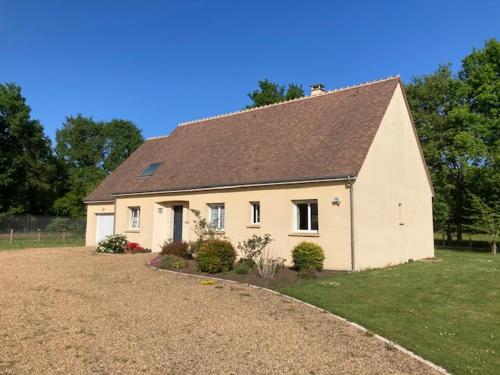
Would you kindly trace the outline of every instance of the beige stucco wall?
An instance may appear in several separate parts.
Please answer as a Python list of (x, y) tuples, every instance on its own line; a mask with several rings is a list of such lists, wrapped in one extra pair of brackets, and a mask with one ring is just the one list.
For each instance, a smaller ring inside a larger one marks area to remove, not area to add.
[(114, 213), (114, 204), (105, 204), (98, 203), (94, 204), (87, 204), (86, 235), (86, 246), (96, 246), (96, 221), (97, 223), (96, 215), (103, 214), (109, 214)]
[[(183, 240), (190, 241), (195, 240), (195, 235), (191, 228), (193, 216), (189, 209), (199, 209), (202, 215), (208, 217), (208, 203), (225, 203), (225, 234), (235, 246), (240, 241), (247, 239), (253, 234), (270, 233), (275, 240), (270, 247), (272, 254), (291, 260), (291, 249), (298, 243), (304, 240), (316, 242), (322, 246), (326, 254), (325, 268), (334, 269), (350, 269), (350, 244), (349, 199), (348, 190), (343, 182), (314, 183), (206, 191), (202, 192), (181, 193), (149, 196), (123, 197), (117, 199), (115, 225), (116, 233), (125, 233), (129, 240), (158, 251), (164, 240), (172, 238), (173, 230), (173, 212), (171, 208), (174, 204), (184, 204)], [(303, 235), (293, 235), (294, 218), (292, 200), (318, 199), (319, 235), (315, 237)], [(128, 207), (141, 206), (141, 229), (137, 231), (130, 231)], [(88, 219), (87, 244), (95, 244), (95, 214), (97, 205), (89, 206)], [(261, 223), (259, 228), (250, 228), (251, 215), (250, 203), (254, 201), (260, 201), (261, 209)], [(334, 196), (340, 197), (341, 205), (331, 204)]]
[[(354, 185), (354, 196), (356, 268), (361, 269), (372, 267), (378, 267), (405, 262), (409, 260), (434, 256), (432, 212), (432, 192), (414, 133), (401, 88), (398, 86), (383, 119), (382, 123), (370, 148), (367, 157)], [(399, 210), (398, 205), (401, 204), (404, 225), (400, 225)]]

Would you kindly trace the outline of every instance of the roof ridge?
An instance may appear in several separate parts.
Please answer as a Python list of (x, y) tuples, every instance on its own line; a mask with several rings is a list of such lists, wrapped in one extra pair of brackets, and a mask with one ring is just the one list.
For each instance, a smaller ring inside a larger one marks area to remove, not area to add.
[(169, 137), (171, 133), (167, 133), (169, 134), (166, 134), (158, 136), (154, 136), (146, 138), (145, 141), (147, 141), (159, 139), (165, 138)]
[[(365, 82), (354, 85), (342, 87), (330, 90), (321, 95), (313, 96), (304, 96), (299, 98), (291, 99), (279, 102), (253, 108), (244, 109), (240, 110), (202, 118), (178, 123), (178, 127), (220, 118), (228, 117), (233, 115), (255, 111), (265, 109), (276, 106), (286, 104), (303, 100), (317, 98), (326, 95), (361, 87), (383, 82), (394, 79), (400, 79), (400, 75), (398, 74), (379, 79)], [(169, 136), (167, 135), (165, 136), (160, 136), (156, 137), (148, 138), (148, 140), (161, 138)]]

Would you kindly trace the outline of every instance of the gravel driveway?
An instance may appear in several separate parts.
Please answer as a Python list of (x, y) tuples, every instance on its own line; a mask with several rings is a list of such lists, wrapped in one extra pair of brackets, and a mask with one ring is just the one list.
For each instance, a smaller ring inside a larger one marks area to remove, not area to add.
[(262, 290), (222, 282), (214, 285), (201, 285), (200, 279), (148, 269), (145, 264), (152, 255), (96, 255), (88, 248), (0, 251), (0, 374), (430, 374), (436, 372), (401, 352), (388, 348), (384, 344), (329, 315)]

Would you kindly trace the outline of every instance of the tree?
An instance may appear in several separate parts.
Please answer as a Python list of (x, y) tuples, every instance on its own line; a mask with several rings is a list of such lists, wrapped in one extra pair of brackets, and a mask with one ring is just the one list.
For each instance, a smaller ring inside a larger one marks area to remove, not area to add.
[(288, 100), (299, 98), (304, 96), (304, 92), (302, 86), (297, 84), (289, 84), (288, 87), (271, 82), (266, 79), (258, 82), (259, 89), (253, 91), (248, 94), (253, 103), (245, 107), (248, 108), (253, 108), (276, 103)]
[(56, 132), (56, 152), (59, 159), (66, 169), (67, 189), (64, 195), (55, 201), (54, 208), (58, 214), (74, 216), (81, 216), (85, 214), (83, 199), (110, 173), (127, 158), (132, 154), (143, 141), (140, 131), (131, 121), (115, 119), (109, 122), (96, 122), (92, 118), (79, 115), (68, 117), (62, 128)]
[(500, 233), (500, 203), (496, 201), (489, 204), (485, 203), (482, 199), (472, 193), (471, 196), (473, 211), (471, 228), (479, 232), (485, 233), (489, 235), (492, 254), (496, 256), (497, 248), (496, 242), (497, 243)]
[(103, 168), (108, 175), (110, 173), (115, 169), (139, 147), (143, 142), (143, 138), (140, 130), (132, 121), (118, 119), (114, 119), (109, 122), (104, 123), (103, 129), (104, 143), (104, 157)]
[(51, 148), (51, 142), (44, 132), (42, 124), (37, 120), (31, 119), (30, 114), (31, 110), (21, 92), (21, 88), (15, 84), (0, 85), (0, 214), (7, 215), (30, 213), (31, 214), (45, 214), (50, 208), (57, 193), (57, 181), (58, 167)]
[(438, 210), (448, 215), (447, 230), (448, 240), (451, 240), (452, 230), (456, 231), (458, 240), (462, 239), (463, 226), (469, 222), (466, 211), (471, 205), (467, 191), (473, 192), (481, 197), (490, 196), (498, 200), (500, 183), (499, 162), (499, 112), (500, 105), (498, 99), (500, 73), (498, 67), (499, 43), (494, 39), (485, 44), (484, 49), (473, 52), (463, 60), (462, 67), (458, 74), (454, 75), (449, 64), (440, 66), (437, 71), (429, 75), (414, 78), (406, 87), (409, 102), (436, 192), (435, 202), (439, 202)]

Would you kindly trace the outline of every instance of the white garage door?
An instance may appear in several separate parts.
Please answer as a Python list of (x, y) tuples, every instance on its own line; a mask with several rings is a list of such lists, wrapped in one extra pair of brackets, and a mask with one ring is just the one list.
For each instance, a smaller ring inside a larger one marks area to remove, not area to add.
[(114, 233), (114, 215), (112, 214), (97, 214), (96, 217), (97, 217), (96, 226), (96, 244), (100, 241), (105, 237)]

